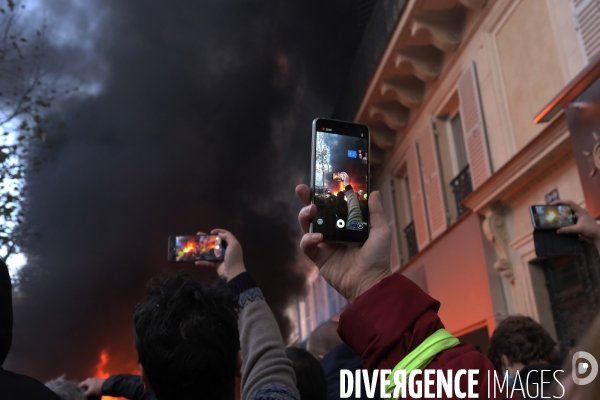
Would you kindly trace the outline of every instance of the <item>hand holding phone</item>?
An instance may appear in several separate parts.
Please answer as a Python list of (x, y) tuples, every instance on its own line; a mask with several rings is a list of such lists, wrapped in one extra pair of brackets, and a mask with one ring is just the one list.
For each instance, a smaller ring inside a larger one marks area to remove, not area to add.
[(551, 205), (534, 205), (530, 206), (530, 213), (533, 225), (535, 229), (554, 229), (554, 230), (576, 224), (577, 218), (570, 206), (562, 204), (555, 204)]
[(553, 205), (562, 205), (569, 206), (575, 214), (576, 218), (576, 224), (558, 229), (557, 234), (577, 234), (582, 236), (586, 240), (596, 246), (600, 253), (600, 226), (592, 216), (584, 209), (577, 204), (569, 200), (558, 200), (553, 203)]
[(199, 234), (195, 236), (169, 236), (168, 261), (175, 262), (212, 261), (221, 261), (224, 259), (227, 246), (227, 242), (217, 235)]
[(368, 238), (362, 246), (351, 245), (324, 242), (322, 233), (310, 233), (310, 222), (318, 213), (317, 205), (311, 203), (311, 190), (306, 184), (296, 186), (296, 194), (305, 206), (300, 212), (298, 218), (301, 228), (304, 233), (300, 245), (303, 252), (316, 264), (325, 280), (337, 291), (350, 302), (383, 279), (391, 274), (390, 261), (391, 237), (391, 231), (388, 225), (379, 196), (379, 192), (373, 192), (369, 198), (369, 219), (372, 224)]
[(530, 206), (530, 213), (534, 230), (533, 234), (535, 251), (538, 257), (547, 257), (574, 256), (580, 254), (583, 250), (582, 245), (577, 235), (570, 234), (564, 235), (559, 235), (558, 232), (571, 227), (577, 223), (577, 217), (569, 205), (561, 204), (553, 204), (551, 205), (534, 205)]
[[(224, 278), (229, 281), (238, 275), (246, 271), (243, 259), (243, 253), (241, 245), (233, 234), (223, 229), (213, 229), (210, 235), (216, 235), (227, 243), (227, 250), (222, 261), (209, 261), (207, 260), (195, 262), (195, 265), (210, 268), (215, 268), (219, 276)], [(206, 235), (199, 231), (198, 235)]]

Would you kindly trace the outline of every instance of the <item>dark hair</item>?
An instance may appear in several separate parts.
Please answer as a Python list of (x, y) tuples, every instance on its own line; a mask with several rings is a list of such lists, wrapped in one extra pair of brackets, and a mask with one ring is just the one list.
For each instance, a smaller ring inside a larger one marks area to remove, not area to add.
[(555, 362), (557, 355), (556, 343), (542, 326), (531, 318), (524, 316), (510, 316), (503, 320), (497, 327), (490, 340), (490, 345), (488, 353), (488, 357), (499, 372), (502, 373), (501, 355), (506, 355), (511, 362), (519, 362), (525, 365), (528, 365), (538, 361)]
[(300, 395), (300, 399), (321, 400), (326, 400), (327, 396), (327, 384), (325, 372), (319, 361), (306, 350), (298, 348), (291, 347), (286, 349), (286, 357), (292, 361), (292, 366), (296, 376), (296, 386)]
[(139, 361), (157, 398), (161, 400), (178, 399), (233, 399), (234, 395), (237, 354), (240, 347), (237, 317), (238, 303), (235, 295), (227, 286), (224, 280), (219, 280), (210, 285), (201, 285), (193, 281), (190, 276), (180, 272), (177, 276), (164, 279), (152, 279), (148, 285), (148, 294), (146, 299), (136, 306), (134, 315), (135, 335), (135, 345), (138, 352)]

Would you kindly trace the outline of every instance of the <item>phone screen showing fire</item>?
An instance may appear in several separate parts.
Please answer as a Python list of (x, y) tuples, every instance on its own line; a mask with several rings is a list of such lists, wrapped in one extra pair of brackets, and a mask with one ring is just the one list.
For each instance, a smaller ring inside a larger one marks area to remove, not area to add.
[(201, 236), (180, 236), (170, 237), (169, 261), (179, 262), (200, 261), (206, 260), (209, 261), (218, 261), (223, 260), (225, 251), (225, 243), (219, 236), (213, 235), (205, 235)]
[(549, 205), (544, 206), (533, 206), (537, 219), (538, 227), (543, 229), (558, 228), (575, 224), (574, 215), (570, 207), (563, 205)]
[(315, 185), (314, 201), (317, 207), (317, 213), (313, 221), (313, 232), (323, 233), (325, 240), (331, 240), (357, 242), (364, 242), (368, 236), (368, 140), (360, 135), (345, 135), (328, 132), (317, 131), (316, 135), (314, 179)]

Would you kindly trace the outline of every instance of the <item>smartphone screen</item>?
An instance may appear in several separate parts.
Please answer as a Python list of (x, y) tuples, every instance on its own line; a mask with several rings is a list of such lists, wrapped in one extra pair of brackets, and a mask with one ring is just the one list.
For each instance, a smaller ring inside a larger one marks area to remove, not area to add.
[(212, 261), (221, 261), (224, 259), (226, 244), (218, 235), (209, 235), (193, 236), (169, 236), (168, 260), (172, 262)]
[(565, 205), (534, 205), (529, 207), (533, 224), (536, 229), (557, 229), (566, 226), (574, 225), (576, 222), (576, 217), (571, 208)]
[(313, 121), (312, 187), (313, 201), (317, 208), (317, 213), (312, 222), (312, 232), (322, 233), (325, 241), (348, 242), (364, 243), (368, 237), (369, 214), (368, 209), (369, 181), (369, 132), (366, 126), (352, 123), (319, 118)]

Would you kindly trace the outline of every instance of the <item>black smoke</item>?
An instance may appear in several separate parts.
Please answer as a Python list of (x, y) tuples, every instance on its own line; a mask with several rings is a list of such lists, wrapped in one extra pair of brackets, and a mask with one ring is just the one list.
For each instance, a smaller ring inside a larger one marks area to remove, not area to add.
[[(243, 245), (246, 264), (262, 288), (285, 335), (291, 330), (283, 311), (295, 295), (303, 291), (304, 274), (296, 265), (298, 230), (295, 217), (300, 205), (293, 195), (295, 185), (309, 180), (310, 123), (314, 117), (330, 115), (350, 66), (359, 39), (354, 8), (345, 0), (313, 0), (300, 2), (219, 0), (202, 1), (74, 0), (67, 2), (43, 2), (50, 34), (68, 25), (68, 39), (54, 40), (46, 60), (57, 76), (64, 75), (81, 84), (81, 94), (64, 99), (57, 114), (66, 121), (68, 127), (50, 134), (39, 155), (45, 160), (39, 172), (29, 174), (26, 211), (30, 235), (21, 243), (29, 261), (15, 308), (15, 341), (6, 367), (44, 380), (65, 373), (71, 378), (83, 378), (91, 374), (101, 349), (109, 349), (112, 365), (135, 365), (132, 334), (132, 311), (150, 277), (180, 268), (166, 262), (167, 236), (223, 227), (235, 233)], [(213, 278), (213, 273), (189, 267), (185, 268), (201, 279)]]

